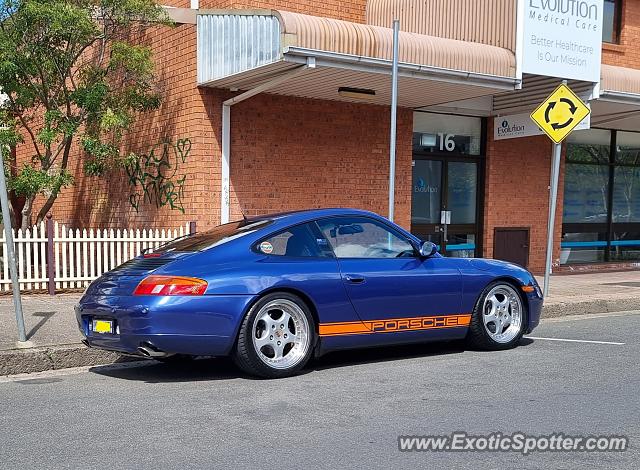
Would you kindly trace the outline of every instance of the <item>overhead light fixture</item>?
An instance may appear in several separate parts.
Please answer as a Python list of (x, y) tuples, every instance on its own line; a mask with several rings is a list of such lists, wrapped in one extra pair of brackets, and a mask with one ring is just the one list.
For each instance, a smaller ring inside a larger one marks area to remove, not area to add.
[(423, 147), (435, 147), (437, 143), (437, 135), (433, 134), (424, 133), (420, 135), (420, 146)]
[(340, 87), (338, 90), (339, 95), (343, 97), (348, 98), (360, 100), (372, 100), (375, 98), (376, 94), (375, 90), (369, 89), (356, 88), (346, 87)]

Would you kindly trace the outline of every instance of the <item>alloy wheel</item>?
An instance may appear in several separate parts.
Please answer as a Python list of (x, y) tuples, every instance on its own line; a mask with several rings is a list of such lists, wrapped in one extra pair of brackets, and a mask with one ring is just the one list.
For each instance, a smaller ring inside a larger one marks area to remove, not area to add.
[(275, 369), (288, 369), (294, 367), (306, 356), (310, 343), (310, 337), (309, 324), (303, 311), (296, 303), (285, 299), (276, 299), (264, 305), (258, 312), (253, 323), (252, 333), (252, 339), (256, 354), (263, 363)]
[(484, 302), (482, 313), (482, 319), (486, 331), (493, 341), (503, 344), (512, 341), (519, 333), (521, 328), (523, 307), (521, 299), (518, 293), (512, 286), (501, 284), (492, 288), (486, 296)]

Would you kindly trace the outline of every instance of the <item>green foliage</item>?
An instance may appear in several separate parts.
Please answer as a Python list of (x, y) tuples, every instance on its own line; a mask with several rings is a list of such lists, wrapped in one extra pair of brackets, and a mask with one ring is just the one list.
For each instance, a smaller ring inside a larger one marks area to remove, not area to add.
[(39, 194), (47, 195), (52, 194), (56, 194), (64, 187), (71, 185), (73, 182), (73, 177), (65, 170), (53, 172), (46, 172), (29, 165), (24, 165), (15, 177), (11, 178), (8, 188), (15, 191), (19, 194), (29, 197), (33, 197)]
[(10, 184), (18, 194), (31, 197), (37, 194), (51, 194), (55, 196), (61, 187), (72, 183), (66, 172), (72, 141), (77, 139), (84, 150), (84, 169), (90, 175), (102, 175), (109, 169), (121, 164), (128, 154), (120, 149), (123, 133), (135, 122), (136, 113), (157, 109), (161, 103), (155, 80), (152, 53), (143, 41), (145, 29), (160, 24), (168, 25), (169, 21), (163, 9), (152, 0), (0, 0), (0, 89), (9, 97), (0, 108), (0, 120), (8, 127), (0, 132), (0, 144), (14, 145), (23, 139), (32, 145), (34, 154), (33, 166), (23, 168)]
[(82, 146), (88, 156), (84, 164), (84, 170), (87, 175), (94, 176), (99, 176), (105, 173), (106, 170), (114, 166), (118, 166), (124, 157), (121, 157), (118, 147), (112, 144), (103, 142), (97, 139), (90, 137), (85, 137), (82, 142)]
[(5, 152), (8, 152), (10, 148), (15, 146), (19, 143), (23, 142), (22, 136), (18, 131), (18, 127), (13, 117), (3, 109), (0, 108), (0, 122), (3, 126), (0, 126), (0, 144)]

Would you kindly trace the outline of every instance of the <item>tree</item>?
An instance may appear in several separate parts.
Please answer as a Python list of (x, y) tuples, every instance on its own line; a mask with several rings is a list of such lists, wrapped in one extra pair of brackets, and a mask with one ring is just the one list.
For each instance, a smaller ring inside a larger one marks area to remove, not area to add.
[(39, 223), (51, 208), (62, 188), (74, 183), (68, 169), (69, 159), (75, 144), (79, 145), (85, 175), (102, 176), (110, 169), (123, 165), (129, 156), (121, 147), (123, 133), (133, 124), (138, 113), (157, 109), (160, 105), (160, 95), (155, 82), (151, 49), (140, 42), (147, 28), (170, 23), (164, 10), (152, 0), (0, 0), (0, 85), (5, 101), (0, 107), (0, 120), (4, 126), (0, 133), (0, 144), (8, 146), (23, 142), (33, 151), (30, 160), (17, 166), (9, 177), (9, 188), (26, 200), (22, 209), (22, 228), (31, 225), (34, 200), (40, 194), (47, 198), (36, 217)]

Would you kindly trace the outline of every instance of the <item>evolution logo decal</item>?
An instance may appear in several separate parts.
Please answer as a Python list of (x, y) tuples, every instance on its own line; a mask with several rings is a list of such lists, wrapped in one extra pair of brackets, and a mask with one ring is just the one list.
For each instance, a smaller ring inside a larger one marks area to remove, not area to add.
[(419, 193), (436, 193), (438, 192), (438, 188), (426, 184), (425, 180), (421, 177), (419, 177), (415, 185), (414, 186), (414, 192)]
[(445, 315), (421, 317), (400, 318), (379, 320), (350, 322), (320, 323), (319, 328), (320, 336), (333, 336), (396, 332), (460, 327), (469, 325), (471, 318), (471, 314), (457, 314), (455, 315)]

